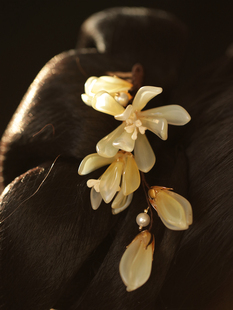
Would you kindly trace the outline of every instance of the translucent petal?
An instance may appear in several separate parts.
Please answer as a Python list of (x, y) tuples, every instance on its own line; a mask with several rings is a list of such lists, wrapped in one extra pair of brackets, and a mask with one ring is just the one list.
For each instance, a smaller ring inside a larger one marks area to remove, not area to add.
[(122, 280), (126, 286), (126, 291), (132, 291), (138, 288), (144, 284), (149, 278), (151, 273), (153, 256), (154, 241), (148, 245), (151, 239), (151, 235), (148, 231), (144, 231), (137, 235), (133, 241), (127, 248), (122, 257), (120, 262), (119, 269)]
[(130, 204), (132, 200), (133, 196), (133, 193), (127, 196), (124, 196), (123, 192), (121, 189), (118, 194), (116, 196), (112, 203), (111, 208), (112, 206), (112, 212), (113, 214), (117, 214), (121, 212), (127, 208)]
[(133, 157), (132, 156), (128, 156), (126, 160), (126, 164), (123, 172), (122, 187), (123, 194), (126, 196), (132, 193), (137, 190), (137, 189), (140, 185), (140, 174), (136, 163)]
[(90, 96), (86, 94), (82, 94), (81, 97), (82, 100), (86, 105), (91, 106), (92, 106), (93, 97)]
[(115, 119), (122, 121), (124, 121), (128, 119), (133, 112), (133, 107), (132, 105), (128, 105), (124, 112), (122, 114), (116, 115), (115, 114)]
[(115, 156), (118, 151), (118, 149), (112, 145), (114, 140), (121, 135), (124, 131), (124, 124), (122, 124), (119, 126), (113, 131), (108, 135), (102, 139), (97, 143), (96, 148), (98, 154), (104, 157), (111, 157)]
[(118, 104), (112, 96), (106, 92), (102, 91), (101, 91), (96, 94), (97, 95), (93, 98), (92, 107), (95, 109), (100, 112), (115, 116), (115, 115), (120, 114), (124, 111), (124, 108), (119, 104)]
[(99, 168), (109, 164), (113, 162), (115, 159), (115, 157), (111, 158), (105, 158), (100, 156), (96, 153), (92, 154), (91, 154), (85, 157), (80, 164), (78, 171), (78, 174), (81, 175), (85, 175)]
[(146, 135), (138, 133), (138, 135), (137, 139), (135, 143), (134, 151), (134, 155), (135, 161), (137, 165), (139, 170), (145, 173), (146, 173), (151, 170), (154, 165), (156, 160), (154, 152), (146, 136)]
[(182, 107), (178, 105), (167, 105), (169, 106), (164, 106), (144, 111), (143, 110), (140, 114), (141, 117), (164, 118), (167, 120), (168, 124), (175, 125), (179, 125), (179, 126), (187, 124), (191, 119), (191, 118), (188, 112)]
[(192, 215), (191, 206), (187, 200), (181, 196), (168, 190), (160, 190), (156, 197), (156, 208), (159, 216), (166, 227), (173, 230), (183, 230), (187, 229), (192, 221)]
[(92, 91), (93, 86), (97, 80), (98, 78), (94, 76), (93, 76), (89, 78), (88, 78), (84, 86), (85, 92), (88, 95), (93, 97), (94, 96), (94, 92), (93, 94)]
[(163, 140), (166, 140), (168, 135), (168, 125), (166, 119), (160, 118), (155, 119), (151, 118), (141, 118), (142, 125), (154, 133), (160, 138)]
[(135, 142), (136, 141), (131, 138), (132, 134), (131, 133), (127, 133), (124, 129), (124, 131), (119, 137), (114, 140), (113, 145), (115, 148), (123, 150), (127, 152), (132, 152), (134, 148)]
[(95, 191), (94, 187), (93, 187), (90, 192), (90, 199), (92, 207), (93, 210), (97, 210), (99, 207), (102, 201), (102, 198), (101, 194)]
[(128, 90), (131, 88), (132, 88), (132, 84), (126, 81), (117, 77), (105, 76), (101, 76), (103, 77), (98, 78), (94, 85), (92, 89), (92, 92), (96, 93), (100, 91), (115, 92), (121, 91)]
[(162, 92), (162, 88), (158, 87), (146, 86), (142, 87), (141, 87), (138, 92), (137, 92), (133, 101), (133, 106), (134, 110), (141, 111), (146, 105), (150, 100)]
[(101, 178), (100, 184), (99, 189), (100, 187), (100, 193), (105, 202), (108, 203), (112, 200), (116, 193), (119, 188), (123, 168), (124, 164), (122, 161), (116, 161), (108, 167), (108, 168), (104, 173)]
[(181, 204), (184, 209), (186, 218), (187, 224), (190, 225), (192, 224), (193, 220), (192, 208), (190, 203), (187, 199), (180, 195), (172, 191), (168, 191), (168, 194), (175, 199)]

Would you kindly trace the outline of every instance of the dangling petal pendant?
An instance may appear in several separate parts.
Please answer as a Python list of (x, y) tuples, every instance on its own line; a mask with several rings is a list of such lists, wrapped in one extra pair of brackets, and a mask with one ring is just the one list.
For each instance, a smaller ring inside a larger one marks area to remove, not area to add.
[(149, 199), (151, 204), (158, 213), (159, 216), (166, 227), (172, 230), (187, 230), (192, 223), (192, 209), (191, 205), (187, 199), (176, 193), (171, 191), (168, 188), (155, 186), (148, 191)]
[(120, 262), (119, 269), (122, 280), (126, 286), (126, 290), (129, 292), (135, 290), (144, 284), (149, 278), (151, 273), (153, 257), (154, 247), (154, 236), (152, 242), (150, 242), (152, 237), (150, 231), (146, 230), (138, 234), (135, 238), (130, 244), (127, 248), (122, 257)]

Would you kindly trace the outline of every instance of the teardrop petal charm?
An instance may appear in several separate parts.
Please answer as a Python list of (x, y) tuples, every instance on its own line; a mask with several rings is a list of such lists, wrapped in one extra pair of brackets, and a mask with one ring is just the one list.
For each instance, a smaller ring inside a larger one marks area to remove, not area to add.
[(119, 269), (122, 280), (126, 286), (126, 289), (128, 292), (136, 289), (143, 285), (149, 278), (151, 273), (153, 257), (154, 247), (154, 240), (150, 243), (151, 239), (151, 235), (149, 231), (146, 230), (138, 234), (132, 242), (127, 248), (122, 257), (120, 262)]

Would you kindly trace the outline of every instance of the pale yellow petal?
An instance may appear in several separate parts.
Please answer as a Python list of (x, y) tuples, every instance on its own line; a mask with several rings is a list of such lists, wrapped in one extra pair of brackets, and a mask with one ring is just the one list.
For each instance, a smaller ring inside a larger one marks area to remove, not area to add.
[(135, 142), (136, 141), (131, 138), (132, 134), (131, 133), (127, 133), (124, 129), (124, 131), (119, 137), (114, 140), (113, 145), (115, 148), (123, 150), (127, 152), (132, 152), (134, 148)]
[(136, 94), (132, 104), (135, 111), (141, 111), (147, 104), (150, 100), (162, 92), (162, 88), (160, 87), (144, 86), (143, 88), (142, 86)]
[(102, 201), (102, 197), (100, 193), (95, 191), (94, 187), (93, 187), (90, 192), (90, 197), (91, 205), (93, 210), (97, 210), (99, 207)]
[(175, 193), (171, 192), (167, 190), (160, 190), (156, 197), (156, 208), (159, 216), (166, 227), (172, 230), (184, 230), (188, 228), (191, 221), (192, 223), (192, 215), (190, 211), (191, 206), (187, 200), (181, 196)]
[(97, 143), (96, 148), (98, 154), (104, 157), (112, 157), (116, 155), (119, 149), (113, 146), (113, 141), (118, 137), (124, 132), (124, 127), (125, 125), (123, 123), (119, 126), (112, 132), (108, 135), (102, 139)]
[(137, 190), (137, 189), (140, 185), (140, 174), (136, 163), (133, 157), (132, 156), (128, 156), (126, 160), (126, 164), (123, 172), (122, 185), (122, 190), (124, 195), (126, 196), (132, 193)]
[(144, 284), (149, 278), (151, 273), (153, 257), (153, 246), (154, 246), (153, 242), (149, 244), (151, 238), (151, 234), (147, 231), (144, 231), (139, 234), (127, 248), (122, 257), (120, 262), (119, 269), (122, 280), (126, 286), (126, 291), (132, 291), (138, 288)]
[(97, 93), (93, 99), (92, 103), (92, 107), (98, 111), (114, 116), (118, 114), (121, 114), (124, 110), (124, 108), (119, 104), (118, 104), (112, 96), (106, 92), (102, 91), (101, 91)]
[(92, 89), (92, 91), (96, 93), (103, 90), (103, 91), (112, 92), (110, 93), (117, 92), (126, 90), (130, 90), (128, 89), (132, 88), (132, 84), (124, 80), (117, 77), (106, 76), (102, 76), (98, 78), (94, 85)]
[(133, 193), (127, 196), (124, 196), (122, 189), (118, 192), (118, 193), (113, 201), (111, 206), (112, 208), (112, 212), (113, 214), (117, 214), (121, 212), (127, 208), (130, 204), (131, 202), (133, 197)]
[(115, 159), (115, 157), (111, 158), (105, 158), (100, 156), (96, 153), (92, 154), (91, 154), (85, 157), (80, 164), (78, 171), (78, 174), (81, 175), (85, 175), (99, 168), (109, 164), (113, 162)]
[(122, 161), (115, 161), (114, 163), (110, 165), (106, 171), (104, 173), (101, 178), (99, 189), (100, 189), (100, 193), (105, 202), (108, 203), (112, 200), (119, 188), (123, 168), (124, 164)]
[(115, 119), (122, 121), (124, 121), (128, 119), (133, 112), (133, 107), (132, 105), (128, 105), (123, 113), (118, 115), (115, 115)]
[(93, 97), (90, 96), (86, 94), (82, 94), (81, 97), (82, 100), (86, 105), (91, 106), (92, 106), (92, 103)]
[(156, 108), (147, 110), (140, 112), (140, 117), (163, 118), (167, 119), (168, 124), (175, 125), (179, 126), (187, 124), (191, 119), (191, 118), (188, 112), (182, 107), (178, 105), (169, 105), (167, 106), (158, 107)]
[(177, 201), (183, 208), (185, 213), (187, 224), (190, 225), (192, 224), (193, 220), (192, 208), (190, 203), (187, 199), (180, 195), (172, 191), (168, 191), (167, 193), (172, 197), (177, 200)]
[(151, 170), (154, 165), (156, 160), (154, 152), (145, 134), (142, 134), (138, 133), (138, 137), (135, 143), (134, 151), (134, 155), (135, 161), (137, 165), (139, 170), (145, 173), (146, 173)]
[(166, 140), (168, 135), (168, 125), (166, 119), (160, 118), (155, 119), (149, 118), (141, 118), (142, 125), (154, 133), (160, 138), (163, 140)]
[(93, 97), (94, 96), (94, 92), (93, 94), (92, 91), (93, 86), (96, 82), (98, 78), (94, 76), (93, 76), (89, 78), (88, 78), (84, 86), (85, 92), (88, 95)]

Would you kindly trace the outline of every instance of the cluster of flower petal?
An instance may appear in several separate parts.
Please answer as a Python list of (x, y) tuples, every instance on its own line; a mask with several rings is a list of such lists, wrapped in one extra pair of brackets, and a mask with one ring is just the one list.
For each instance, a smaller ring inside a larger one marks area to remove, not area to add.
[(126, 152), (120, 151), (113, 157), (109, 158), (103, 157), (96, 153), (86, 156), (80, 164), (78, 171), (79, 175), (85, 175), (97, 169), (106, 165), (110, 165), (107, 169), (98, 180), (91, 179), (87, 181), (87, 185), (92, 188), (90, 196), (92, 208), (95, 210), (99, 207), (103, 199), (107, 204), (114, 198), (112, 205), (112, 213), (116, 214), (122, 211), (128, 207), (132, 200), (133, 192), (136, 191), (140, 184), (140, 174), (134, 158), (132, 154)]
[(141, 87), (137, 93), (132, 103), (125, 108), (116, 101), (111, 94), (124, 90), (125, 92), (132, 85), (125, 81), (117, 78), (109, 77), (90, 77), (85, 84), (85, 92), (82, 96), (83, 101), (88, 104), (93, 106), (98, 111), (114, 116), (118, 120), (123, 122), (112, 132), (97, 143), (96, 147), (98, 154), (104, 157), (112, 157), (116, 155), (119, 149), (128, 152), (134, 151), (135, 160), (139, 169), (143, 172), (147, 172), (151, 170), (155, 163), (155, 155), (145, 134), (145, 130), (149, 130), (165, 141), (168, 135), (168, 124), (180, 126), (189, 122), (191, 118), (187, 111), (179, 105), (170, 105), (151, 109), (143, 111), (142, 110), (151, 99), (162, 92), (162, 88), (149, 86)]
[[(133, 85), (125, 80), (121, 79), (117, 77), (107, 76), (103, 76), (98, 78), (94, 76), (89, 78), (86, 82), (84, 87), (85, 89), (85, 93), (81, 95), (83, 101), (88, 105), (99, 111), (113, 115), (118, 114), (123, 112), (124, 110), (123, 106), (127, 105), (127, 104), (132, 97), (127, 91), (132, 88)], [(106, 106), (108, 109), (107, 111), (105, 110)]]
[(192, 209), (191, 205), (187, 199), (176, 193), (164, 187), (155, 186), (150, 189), (148, 193), (150, 202), (157, 212), (162, 221), (166, 227), (172, 230), (187, 230), (192, 223), (193, 216), (192, 215)]
[(138, 288), (144, 284), (148, 279), (150, 277), (152, 266), (154, 247), (154, 237), (151, 243), (151, 235), (149, 231), (145, 230), (138, 234), (135, 238), (127, 248), (122, 257), (120, 262), (119, 269), (122, 280), (126, 286), (126, 291), (132, 291)]

